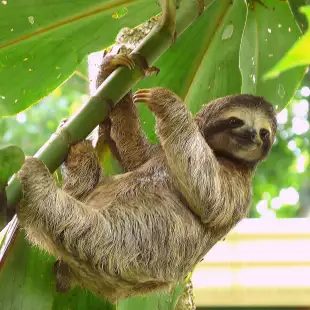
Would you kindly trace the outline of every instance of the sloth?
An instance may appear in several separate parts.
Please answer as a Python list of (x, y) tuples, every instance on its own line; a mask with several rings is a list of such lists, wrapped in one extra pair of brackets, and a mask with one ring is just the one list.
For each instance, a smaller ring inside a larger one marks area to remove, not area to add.
[[(125, 173), (112, 176), (105, 176), (91, 141), (86, 139), (71, 145), (69, 153), (62, 166), (63, 186), (59, 188), (44, 163), (36, 158), (27, 158), (18, 175), (23, 188), (23, 198), (18, 211), (18, 216), (29, 240), (35, 245), (49, 252), (58, 259), (56, 266), (58, 291), (65, 291), (74, 286), (79, 286), (115, 303), (122, 299), (158, 291), (168, 290), (186, 277), (216, 243), (222, 239), (240, 220), (247, 216), (252, 197), (252, 178), (257, 166), (266, 159), (274, 141), (277, 127), (274, 108), (264, 98), (246, 94), (226, 96), (215, 100), (203, 106), (194, 117), (179, 97), (165, 87), (138, 90), (134, 95), (128, 93), (109, 113), (110, 135)], [(136, 102), (145, 103), (156, 117), (156, 133), (159, 139), (159, 144), (150, 144), (142, 131), (137, 112)], [(118, 54), (105, 56), (97, 79), (97, 86), (118, 66), (134, 67), (134, 62), (130, 56)]]

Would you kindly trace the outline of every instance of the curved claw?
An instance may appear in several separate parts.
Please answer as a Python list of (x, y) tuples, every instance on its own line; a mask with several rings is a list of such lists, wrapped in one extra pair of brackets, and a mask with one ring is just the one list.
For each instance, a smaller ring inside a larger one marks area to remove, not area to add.
[(117, 54), (119, 55), (115, 55), (115, 57), (111, 60), (111, 64), (114, 66), (122, 66), (126, 67), (131, 70), (134, 69), (135, 65), (135, 63), (131, 58), (130, 56), (123, 54)]
[(160, 69), (156, 67), (150, 67), (143, 70), (144, 71), (144, 75), (147, 76), (151, 76), (154, 72), (157, 76), (160, 71)]
[(134, 103), (140, 102), (148, 104), (150, 102), (151, 96), (151, 89), (142, 89), (138, 91), (133, 95), (133, 99)]
[(155, 67), (149, 67), (147, 59), (142, 55), (138, 52), (134, 52), (136, 53), (131, 53), (131, 56), (135, 61), (140, 68), (144, 75), (145, 76), (149, 76), (153, 74), (154, 72), (157, 76), (160, 71), (161, 70)]
[(65, 118), (63, 119), (62, 119), (57, 128), (58, 129), (62, 128), (68, 120), (69, 119)]

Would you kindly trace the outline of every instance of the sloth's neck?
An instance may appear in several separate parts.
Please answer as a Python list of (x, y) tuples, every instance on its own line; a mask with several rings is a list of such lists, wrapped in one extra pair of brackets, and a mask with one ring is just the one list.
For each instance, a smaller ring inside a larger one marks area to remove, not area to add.
[(257, 161), (247, 161), (243, 159), (238, 158), (231, 154), (231, 153), (223, 151), (214, 151), (214, 153), (221, 164), (228, 165), (233, 168), (240, 171), (240, 170), (246, 172), (250, 174), (253, 174), (255, 170), (257, 165)]

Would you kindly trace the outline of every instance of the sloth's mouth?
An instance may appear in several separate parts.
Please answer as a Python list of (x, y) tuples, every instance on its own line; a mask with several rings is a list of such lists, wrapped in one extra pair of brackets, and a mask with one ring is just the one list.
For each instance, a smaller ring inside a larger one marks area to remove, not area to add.
[(251, 146), (256, 146), (256, 142), (253, 141), (250, 136), (242, 134), (232, 133), (232, 138), (240, 145), (248, 147)]
[(255, 160), (247, 160), (243, 158), (241, 158), (237, 156), (230, 152), (226, 151), (214, 151), (215, 155), (218, 157), (220, 157), (225, 158), (234, 162), (237, 163), (254, 168), (257, 163), (257, 161)]

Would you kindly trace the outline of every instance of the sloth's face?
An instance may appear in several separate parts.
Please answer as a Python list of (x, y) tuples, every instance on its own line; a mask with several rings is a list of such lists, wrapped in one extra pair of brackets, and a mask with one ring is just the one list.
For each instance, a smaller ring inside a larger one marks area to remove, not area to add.
[(268, 116), (262, 110), (245, 108), (240, 107), (238, 108), (234, 108), (220, 115), (220, 117), (209, 125), (205, 130), (205, 137), (207, 142), (217, 155), (222, 155), (226, 157), (230, 157), (233, 160), (240, 160), (246, 163), (254, 165), (260, 161), (266, 158), (270, 150), (274, 140), (274, 136)]

